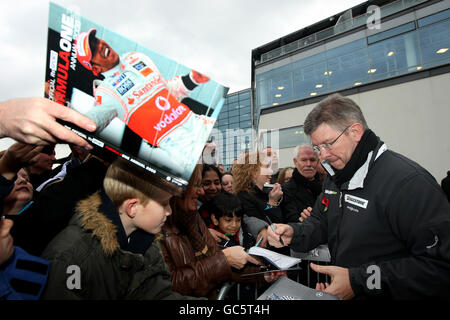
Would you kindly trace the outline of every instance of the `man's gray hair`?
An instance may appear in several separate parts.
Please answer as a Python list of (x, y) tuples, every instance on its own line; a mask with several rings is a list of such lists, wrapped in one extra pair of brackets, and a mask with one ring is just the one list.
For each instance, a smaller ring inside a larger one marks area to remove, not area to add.
[(294, 158), (298, 160), (298, 154), (300, 150), (301, 149), (306, 148), (310, 149), (316, 153), (314, 150), (312, 145), (308, 143), (304, 143), (302, 144), (301, 144), (295, 147), (294, 152)]
[(304, 130), (305, 134), (309, 135), (317, 129), (320, 125), (324, 123), (336, 130), (343, 131), (348, 126), (354, 123), (360, 123), (365, 131), (369, 128), (360, 108), (352, 99), (343, 96), (339, 94), (333, 94), (320, 102), (315, 106), (313, 110), (309, 113), (304, 122)]

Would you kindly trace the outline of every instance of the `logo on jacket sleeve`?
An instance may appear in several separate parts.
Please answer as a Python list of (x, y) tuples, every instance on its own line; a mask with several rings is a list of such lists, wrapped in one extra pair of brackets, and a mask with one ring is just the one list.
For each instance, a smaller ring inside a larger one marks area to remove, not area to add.
[(362, 208), (366, 209), (369, 201), (358, 197), (346, 194), (344, 198), (344, 201), (351, 204), (355, 205)]

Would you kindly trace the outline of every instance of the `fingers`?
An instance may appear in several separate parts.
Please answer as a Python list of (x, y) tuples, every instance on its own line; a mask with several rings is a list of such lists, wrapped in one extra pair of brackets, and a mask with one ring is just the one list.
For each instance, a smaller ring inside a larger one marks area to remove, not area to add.
[(252, 263), (256, 265), (260, 265), (262, 264), (259, 260), (254, 257), (250, 255), (248, 255), (247, 262), (248, 262)]
[(302, 222), (309, 217), (310, 217), (312, 209), (313, 208), (309, 207), (305, 209), (301, 212), (301, 216), (299, 217), (299, 221)]
[[(57, 122), (55, 122), (56, 119), (60, 119), (74, 124), (81, 128), (92, 132), (96, 130), (95, 122), (87, 117), (68, 107), (65, 107), (59, 104), (46, 99), (44, 107), (49, 116), (42, 125), (44, 130), (48, 131), (48, 133), (54, 137), (50, 138), (55, 142), (54, 136), (58, 140), (64, 141), (91, 150), (92, 146), (85, 140), (73, 132)], [(48, 139), (43, 138), (48, 141)]]
[(48, 105), (49, 111), (49, 115), (53, 116), (54, 118), (63, 120), (74, 124), (81, 128), (86, 130), (92, 132), (96, 130), (96, 125), (94, 121), (74, 110), (68, 107), (65, 107), (57, 103), (52, 102), (48, 100), (50, 104)]
[(311, 269), (318, 273), (326, 274), (332, 276), (334, 275), (334, 271), (332, 271), (336, 268), (333, 266), (325, 266), (317, 265), (313, 263), (310, 263), (310, 265)]
[(314, 289), (321, 291), (327, 291), (325, 290), (329, 287), (329, 283), (316, 283), (316, 288)]
[(291, 242), (289, 241), (291, 240), (287, 241), (284, 236), (283, 239), (284, 244), (282, 244), (280, 240), (287, 230), (286, 228), (289, 228), (289, 226), (281, 224), (273, 224), (275, 231), (270, 227), (267, 228), (268, 241), (270, 245), (271, 245), (278, 248), (282, 247), (287, 244)]
[(215, 241), (220, 243), (222, 240), (223, 239), (228, 241), (229, 240), (230, 240), (226, 235), (216, 230), (209, 228), (208, 230), (215, 240)]

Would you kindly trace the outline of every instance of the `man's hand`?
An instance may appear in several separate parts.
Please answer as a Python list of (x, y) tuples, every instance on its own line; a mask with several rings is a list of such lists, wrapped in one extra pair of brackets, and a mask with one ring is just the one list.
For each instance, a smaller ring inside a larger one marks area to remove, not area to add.
[(332, 294), (339, 297), (344, 300), (349, 300), (355, 296), (352, 288), (350, 282), (349, 273), (349, 269), (335, 266), (323, 266), (310, 263), (311, 268), (316, 272), (329, 275), (331, 278), (331, 284), (325, 283), (326, 284), (319, 283), (316, 285), (316, 289), (324, 292)]
[(268, 202), (269, 204), (274, 206), (278, 204), (278, 202), (281, 198), (283, 195), (282, 189), (280, 184), (279, 183), (275, 183), (273, 188), (272, 189), (269, 193), (268, 198), (269, 196), (269, 200)]
[(0, 103), (0, 137), (10, 137), (14, 139), (28, 144), (43, 145), (55, 143), (62, 141), (80, 146), (89, 150), (93, 148), (90, 144), (79, 136), (56, 121), (58, 119), (64, 120), (73, 123), (79, 127), (92, 132), (96, 130), (96, 126), (93, 121), (81, 114), (69, 108), (45, 98), (19, 98)]
[(220, 243), (222, 240), (223, 239), (228, 241), (229, 240), (230, 240), (226, 235), (214, 229), (210, 228), (208, 229), (211, 235), (212, 235), (216, 242)]
[(229, 264), (234, 268), (239, 269), (243, 268), (248, 262), (252, 263), (256, 265), (261, 265), (261, 262), (259, 261), (254, 257), (248, 254), (242, 246), (235, 246), (227, 248), (226, 248), (221, 251), (225, 254), (225, 255)]
[(299, 221), (302, 222), (307, 218), (310, 216), (312, 209), (313, 208), (309, 207), (305, 209), (302, 212), (300, 218), (299, 216)]
[(280, 237), (283, 237), (282, 238), (284, 245), (288, 245), (291, 243), (294, 232), (292, 227), (286, 224), (273, 224), (273, 225), (275, 229), (275, 233), (270, 225), (267, 229), (268, 242), (271, 245), (278, 248), (283, 247), (283, 245), (280, 241)]
[(267, 234), (267, 228), (263, 228), (258, 234), (257, 236), (257, 240), (261, 238), (262, 236), (262, 239), (259, 245), (259, 247), (266, 248), (267, 246), (268, 241)]
[(4, 176), (7, 179), (12, 179), (22, 167), (25, 167), (34, 163), (37, 155), (42, 152), (43, 146), (38, 146), (25, 144), (23, 143), (17, 142), (10, 146), (0, 160), (0, 174)]
[(267, 283), (271, 283), (277, 280), (282, 276), (287, 277), (287, 271), (279, 271), (275, 272), (269, 272), (264, 274), (264, 278)]

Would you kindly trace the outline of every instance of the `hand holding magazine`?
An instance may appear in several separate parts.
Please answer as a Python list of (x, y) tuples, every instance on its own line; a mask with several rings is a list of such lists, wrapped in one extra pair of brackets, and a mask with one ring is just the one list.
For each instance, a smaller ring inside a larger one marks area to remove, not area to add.
[(254, 246), (249, 249), (248, 252), (251, 255), (261, 257), (272, 266), (276, 269), (283, 270), (288, 269), (297, 264), (301, 262), (301, 259), (292, 257), (285, 255), (266, 249)]

